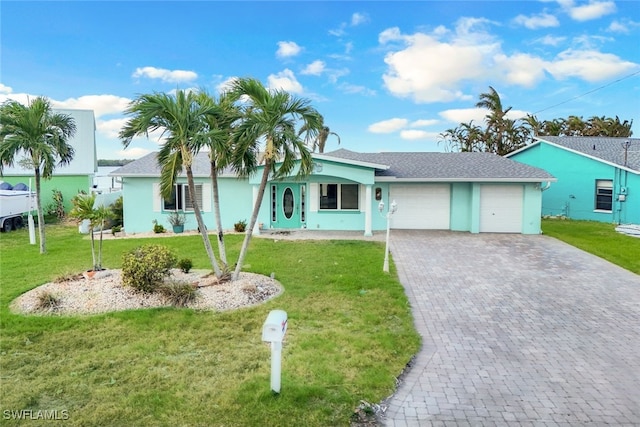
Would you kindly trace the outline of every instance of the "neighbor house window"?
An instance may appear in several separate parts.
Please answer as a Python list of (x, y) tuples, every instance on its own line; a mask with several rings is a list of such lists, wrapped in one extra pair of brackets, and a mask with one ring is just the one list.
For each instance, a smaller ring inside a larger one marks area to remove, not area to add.
[[(170, 211), (193, 211), (193, 203), (188, 189), (188, 185), (184, 184), (176, 184), (173, 189), (170, 198), (163, 198), (163, 209)], [(203, 209), (202, 186), (201, 184), (196, 184), (195, 186), (197, 202), (201, 210)]]
[(357, 210), (359, 207), (359, 184), (320, 184), (320, 210)]
[(608, 211), (612, 211), (613, 195), (613, 182), (610, 180), (596, 180), (596, 192), (595, 209), (598, 210)]

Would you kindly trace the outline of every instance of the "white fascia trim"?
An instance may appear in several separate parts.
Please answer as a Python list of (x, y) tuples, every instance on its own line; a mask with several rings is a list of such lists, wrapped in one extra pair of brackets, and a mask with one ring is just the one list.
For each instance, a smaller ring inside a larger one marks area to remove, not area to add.
[(346, 159), (329, 156), (321, 154), (312, 154), (312, 158), (320, 160), (329, 161), (337, 163), (347, 164), (356, 166), (360, 166), (370, 168), (382, 170), (387, 170), (391, 167), (389, 165), (385, 165), (367, 162)]
[(420, 183), (427, 183), (458, 182), (487, 182), (510, 183), (529, 183), (552, 182), (557, 182), (557, 179), (553, 177), (545, 178), (421, 178), (406, 178), (384, 177), (380, 177), (375, 180), (376, 183), (382, 182), (391, 183), (401, 182)]

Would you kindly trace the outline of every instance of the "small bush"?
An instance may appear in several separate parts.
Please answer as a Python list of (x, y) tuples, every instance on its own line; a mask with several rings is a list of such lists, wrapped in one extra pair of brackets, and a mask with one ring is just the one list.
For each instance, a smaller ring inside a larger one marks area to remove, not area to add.
[(121, 232), (122, 228), (120, 225), (116, 225), (112, 227), (111, 226), (111, 231), (113, 236), (116, 236), (117, 234), (117, 233)]
[(158, 234), (163, 233), (166, 231), (165, 227), (154, 220), (154, 224), (153, 229), (154, 233)]
[(244, 232), (246, 229), (247, 224), (246, 220), (242, 220), (237, 222), (234, 224), (234, 230), (237, 232)]
[(112, 224), (116, 226), (123, 226), (123, 198), (121, 195), (110, 207), (111, 212), (112, 216)]
[(139, 291), (150, 293), (156, 291), (170, 271), (176, 263), (176, 257), (166, 246), (158, 245), (144, 245), (124, 254), (122, 265), (122, 284), (125, 286), (130, 286)]
[(44, 291), (38, 295), (36, 308), (41, 311), (56, 311), (60, 305), (61, 302), (59, 298), (50, 292)]
[(183, 273), (187, 273), (191, 270), (193, 265), (191, 260), (187, 258), (183, 258), (185, 259), (180, 259), (177, 264), (177, 266)]
[(190, 302), (195, 301), (198, 295), (196, 287), (191, 284), (184, 282), (171, 281), (167, 283), (162, 284), (159, 288), (160, 293), (175, 307), (186, 307)]

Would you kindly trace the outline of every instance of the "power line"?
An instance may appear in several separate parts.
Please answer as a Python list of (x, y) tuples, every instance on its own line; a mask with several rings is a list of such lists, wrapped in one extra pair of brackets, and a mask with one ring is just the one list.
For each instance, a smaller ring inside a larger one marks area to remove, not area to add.
[(574, 97), (567, 100), (551, 106), (537, 111), (531, 114), (535, 115), (539, 113), (556, 107), (570, 102), (574, 100), (595, 92), (634, 76), (640, 74), (640, 70), (633, 73), (611, 82), (607, 84), (594, 89), (580, 95)]

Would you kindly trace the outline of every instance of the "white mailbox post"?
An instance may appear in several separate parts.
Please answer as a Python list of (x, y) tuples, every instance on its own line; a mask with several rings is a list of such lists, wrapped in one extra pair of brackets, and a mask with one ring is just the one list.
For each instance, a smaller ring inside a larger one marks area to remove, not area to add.
[(281, 356), (282, 344), (287, 328), (287, 313), (282, 310), (272, 310), (269, 314), (263, 326), (262, 335), (262, 340), (271, 343), (271, 390), (276, 393), (280, 393), (281, 383)]

